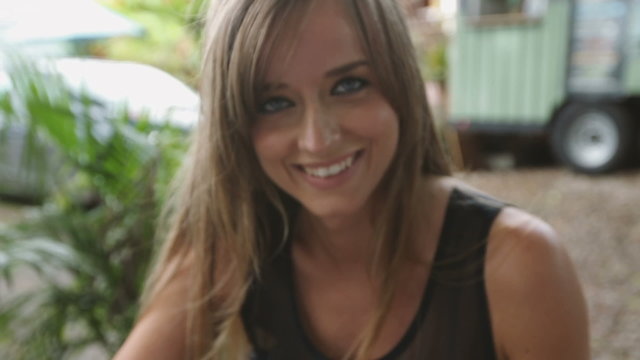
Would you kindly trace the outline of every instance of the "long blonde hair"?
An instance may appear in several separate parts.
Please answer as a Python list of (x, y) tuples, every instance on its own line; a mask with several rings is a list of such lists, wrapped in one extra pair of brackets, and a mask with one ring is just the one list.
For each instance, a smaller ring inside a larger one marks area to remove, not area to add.
[[(285, 31), (299, 25), (313, 2), (325, 0), (212, 0), (207, 16), (201, 84), (202, 116), (186, 161), (176, 180), (176, 189), (165, 210), (165, 240), (151, 269), (142, 300), (142, 314), (146, 311), (150, 302), (182, 268), (189, 268), (190, 292), (185, 301), (187, 308), (187, 337), (188, 357), (195, 359), (246, 359), (249, 348), (242, 325), (240, 311), (251, 282), (259, 276), (263, 260), (277, 252), (288, 239), (299, 205), (275, 186), (262, 171), (253, 149), (250, 132), (255, 110), (255, 91), (261, 82), (270, 52)], [(381, 85), (384, 95), (398, 115), (400, 132), (396, 154), (377, 190), (385, 200), (376, 209), (376, 222), (375, 257), (372, 261), (372, 272), (381, 279), (381, 290), (378, 309), (369, 326), (357, 340), (349, 357), (366, 358), (387, 313), (395, 290), (395, 282), (400, 264), (407, 258), (420, 206), (416, 194), (423, 174), (449, 174), (449, 169), (430, 115), (421, 78), (402, 12), (393, 0), (342, 0)]]

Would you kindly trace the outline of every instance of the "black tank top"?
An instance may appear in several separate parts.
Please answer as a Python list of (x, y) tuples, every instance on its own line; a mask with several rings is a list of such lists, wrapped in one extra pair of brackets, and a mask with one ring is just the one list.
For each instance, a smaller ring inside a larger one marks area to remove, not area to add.
[[(418, 310), (412, 322), (399, 342), (382, 360), (475, 360), (496, 359), (483, 273), (487, 235), (495, 218), (504, 204), (483, 196), (454, 189), (451, 193), (432, 269)], [(278, 360), (326, 360), (327, 358), (316, 349), (305, 332), (297, 308), (293, 283), (290, 253), (286, 247), (264, 270), (260, 281), (255, 281), (249, 292), (242, 311), (243, 322), (254, 351), (253, 360), (273, 359)]]

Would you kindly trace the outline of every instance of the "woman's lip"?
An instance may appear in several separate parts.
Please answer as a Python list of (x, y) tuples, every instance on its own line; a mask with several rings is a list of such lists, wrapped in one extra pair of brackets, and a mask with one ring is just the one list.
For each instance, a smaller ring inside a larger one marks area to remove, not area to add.
[(356, 155), (363, 150), (358, 150), (348, 154), (328, 161), (318, 162), (298, 163), (294, 165), (301, 168), (310, 168), (329, 167), (340, 163), (348, 158), (356, 156)]

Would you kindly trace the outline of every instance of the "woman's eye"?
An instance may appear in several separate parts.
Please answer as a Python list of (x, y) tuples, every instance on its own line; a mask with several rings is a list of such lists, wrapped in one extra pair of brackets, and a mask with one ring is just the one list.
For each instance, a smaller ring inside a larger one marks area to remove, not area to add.
[(283, 110), (292, 106), (294, 104), (286, 98), (278, 97), (274, 97), (276, 98), (271, 98), (265, 101), (260, 104), (258, 109), (259, 113), (264, 114), (268, 114), (277, 112)]
[(365, 87), (370, 83), (364, 79), (356, 78), (347, 78), (338, 82), (335, 86), (331, 91), (332, 95), (343, 95), (353, 93), (359, 91)]

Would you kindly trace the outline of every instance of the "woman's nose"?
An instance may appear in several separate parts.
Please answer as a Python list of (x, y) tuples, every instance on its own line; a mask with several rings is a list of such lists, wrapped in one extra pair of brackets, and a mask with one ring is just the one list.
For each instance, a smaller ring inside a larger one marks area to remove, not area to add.
[(321, 152), (329, 148), (340, 139), (340, 127), (336, 118), (320, 107), (308, 107), (305, 112), (299, 137), (299, 147), (310, 152)]

